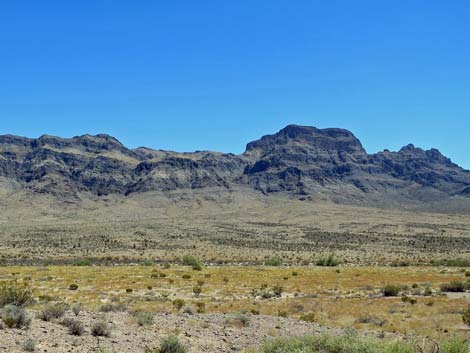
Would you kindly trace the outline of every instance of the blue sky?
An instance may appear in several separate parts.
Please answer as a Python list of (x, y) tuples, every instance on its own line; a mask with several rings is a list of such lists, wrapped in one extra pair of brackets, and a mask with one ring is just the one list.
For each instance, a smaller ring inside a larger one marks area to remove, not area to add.
[(352, 130), (370, 153), (388, 148), (395, 150), (410, 142), (425, 148), (436, 147), (459, 164), (470, 169), (470, 4), (466, 1), (313, 1), (244, 1), (49, 1), (4, 1), (0, 5), (0, 134), (9, 133), (35, 137), (45, 133), (63, 136), (72, 136), (87, 133), (109, 133), (131, 147), (144, 146), (182, 151), (207, 149), (238, 153), (243, 151), (246, 143), (292, 123), (322, 127), (342, 127)]

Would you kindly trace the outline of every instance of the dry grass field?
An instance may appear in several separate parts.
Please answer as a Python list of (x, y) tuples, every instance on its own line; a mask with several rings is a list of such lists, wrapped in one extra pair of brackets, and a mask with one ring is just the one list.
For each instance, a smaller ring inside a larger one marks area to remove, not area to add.
[[(221, 313), (251, 312), (255, 314), (279, 316), (312, 321), (323, 325), (341, 328), (348, 327), (433, 337), (437, 339), (449, 338), (455, 335), (468, 336), (470, 332), (462, 323), (462, 313), (470, 302), (470, 293), (440, 293), (441, 284), (453, 281), (468, 281), (470, 277), (459, 268), (413, 267), (400, 268), (382, 267), (239, 267), (205, 267), (200, 271), (196, 271), (187, 266), (172, 266), (168, 268), (159, 266), (86, 266), (8, 267), (0, 268), (0, 278), (5, 281), (25, 282), (33, 288), (37, 302), (34, 307), (39, 309), (52, 300), (70, 304), (79, 303), (89, 310), (97, 310), (105, 304), (124, 304), (128, 309), (150, 312), (180, 312), (189, 306), (194, 312)], [(383, 297), (382, 288), (389, 284), (395, 284), (401, 287), (396, 297)], [(76, 284), (79, 289), (71, 290), (71, 284)]]
[[(57, 204), (46, 197), (32, 199), (25, 195), (3, 195), (0, 199), (0, 283), (24, 284), (33, 290), (35, 301), (28, 309), (38, 313), (52, 303), (80, 304), (85, 312), (81, 317), (89, 333), (94, 321), (105, 311), (111, 311), (122, 352), (132, 352), (133, 344), (140, 344), (139, 351), (143, 351), (146, 336), (154, 346), (165, 335), (185, 329), (188, 335), (182, 337), (194, 352), (230, 352), (232, 344), (242, 348), (253, 347), (270, 337), (291, 335), (299, 332), (312, 333), (314, 329), (331, 331), (352, 328), (378, 336), (394, 337), (427, 336), (440, 340), (470, 336), (470, 331), (461, 318), (470, 304), (470, 220), (467, 215), (424, 212), (414, 209), (383, 209), (279, 199), (258, 198), (247, 194), (221, 195), (214, 193), (210, 198), (206, 195), (136, 196), (118, 200), (106, 199), (84, 201), (80, 204)], [(43, 324), (35, 318), (31, 333), (42, 346), (42, 351), (60, 352), (60, 344), (52, 348), (48, 342), (62, 342), (73, 351), (81, 352), (59, 322)], [(221, 340), (227, 329), (227, 318), (244, 311), (255, 321), (250, 330), (233, 332), (233, 340)], [(134, 315), (136, 311), (158, 316), (151, 329), (159, 332), (139, 331)], [(182, 257), (192, 255), (204, 263), (200, 271), (183, 265)], [(0, 338), (20, 340), (17, 331), (0, 330)], [(333, 254), (339, 265), (317, 266), (329, 254)], [(87, 334), (85, 339), (89, 352), (95, 352), (93, 336)], [(191, 324), (198, 320), (204, 321), (203, 332)], [(133, 332), (126, 332), (126, 322), (132, 322)], [(282, 333), (276, 327), (280, 319), (284, 324)], [(127, 335), (133, 335), (134, 340), (126, 341)], [(111, 344), (116, 337), (107, 338)]]

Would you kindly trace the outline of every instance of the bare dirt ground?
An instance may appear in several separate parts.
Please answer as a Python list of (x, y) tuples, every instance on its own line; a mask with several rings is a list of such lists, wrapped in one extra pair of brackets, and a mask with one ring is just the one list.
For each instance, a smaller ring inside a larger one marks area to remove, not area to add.
[(304, 202), (296, 200), (273, 198), (256, 198), (251, 195), (235, 194), (232, 199), (218, 199), (216, 194), (211, 200), (180, 195), (181, 199), (174, 201), (178, 195), (169, 200), (159, 195), (134, 196), (124, 200), (102, 199), (93, 203), (77, 205), (54, 204), (53, 200), (5, 195), (0, 201), (0, 261), (6, 264), (49, 263), (63, 263), (77, 257), (93, 257), (111, 264), (146, 260), (173, 261), (190, 252), (208, 263), (263, 263), (267, 257), (277, 256), (289, 263), (311, 262), (326, 252), (334, 252), (345, 262), (358, 265), (395, 264), (406, 262), (413, 264), (427, 264), (432, 260), (461, 257), (470, 260), (470, 218), (463, 214), (426, 213), (415, 210), (384, 209), (341, 205), (324, 202)]
[(81, 312), (78, 317), (85, 325), (85, 333), (78, 337), (70, 335), (65, 327), (58, 322), (46, 322), (34, 319), (30, 330), (6, 329), (0, 330), (0, 352), (11, 353), (24, 352), (23, 345), (29, 338), (36, 342), (36, 352), (61, 353), (69, 352), (80, 353), (94, 353), (101, 347), (109, 352), (130, 353), (143, 353), (146, 348), (153, 348), (158, 346), (162, 338), (176, 334), (188, 349), (188, 353), (218, 353), (242, 351), (251, 347), (256, 347), (266, 339), (282, 336), (293, 336), (328, 332), (335, 333), (340, 331), (301, 321), (278, 317), (262, 316), (250, 316), (249, 326), (244, 327), (227, 323), (232, 316), (228, 314), (181, 314), (161, 313), (156, 315), (152, 326), (140, 327), (129, 313), (109, 313), (104, 315), (106, 320), (112, 328), (110, 337), (93, 337), (90, 333), (90, 328), (93, 322), (103, 317), (103, 315), (89, 312)]

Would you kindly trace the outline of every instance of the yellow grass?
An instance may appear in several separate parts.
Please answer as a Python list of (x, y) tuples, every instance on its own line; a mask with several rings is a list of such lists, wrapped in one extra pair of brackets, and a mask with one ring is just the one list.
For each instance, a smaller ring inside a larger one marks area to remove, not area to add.
[[(36, 298), (43, 300), (48, 296), (54, 300), (62, 300), (68, 303), (81, 303), (89, 309), (95, 309), (102, 304), (114, 301), (124, 301), (130, 308), (151, 311), (175, 311), (172, 301), (177, 298), (196, 309), (196, 302), (205, 302), (206, 312), (234, 312), (242, 310), (256, 310), (262, 314), (277, 315), (281, 313), (293, 318), (299, 318), (306, 313), (315, 312), (315, 321), (325, 325), (344, 327), (365, 328), (382, 331), (397, 331), (402, 333), (426, 335), (441, 339), (455, 335), (469, 335), (461, 320), (461, 312), (470, 302), (468, 294), (455, 295), (413, 296), (418, 299), (416, 304), (405, 303), (399, 298), (384, 298), (381, 294), (381, 288), (386, 284), (411, 285), (418, 284), (418, 291), (428, 285), (436, 291), (441, 283), (453, 280), (465, 280), (464, 274), (459, 268), (415, 267), (396, 268), (390, 267), (340, 267), (332, 268), (310, 267), (206, 267), (201, 271), (193, 271), (190, 267), (174, 266), (166, 270), (161, 266), (129, 266), (97, 267), (50, 266), (46, 267), (0, 267), (0, 281), (14, 280), (29, 283), (34, 289)], [(253, 297), (252, 292), (263, 285), (270, 288), (279, 284), (283, 289), (283, 298), (263, 299)], [(197, 297), (193, 294), (193, 287), (197, 285), (203, 281), (201, 295)], [(68, 289), (71, 283), (78, 283), (79, 289), (75, 291)], [(184, 274), (190, 275), (191, 279), (183, 279)], [(358, 323), (360, 318), (369, 323)], [(167, 277), (158, 277), (163, 272)], [(40, 301), (35, 307), (42, 307)], [(131, 294), (125, 291), (132, 288)]]

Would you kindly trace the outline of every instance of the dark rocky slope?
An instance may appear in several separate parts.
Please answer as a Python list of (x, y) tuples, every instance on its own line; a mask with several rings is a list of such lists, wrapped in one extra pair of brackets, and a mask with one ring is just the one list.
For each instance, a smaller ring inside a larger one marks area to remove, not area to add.
[(366, 203), (371, 202), (415, 203), (456, 198), (470, 198), (470, 172), (459, 167), (435, 149), (427, 151), (409, 145), (396, 152), (385, 151), (375, 154), (367, 154), (360, 142), (351, 132), (341, 129), (319, 129), (312, 127), (291, 125), (272, 135), (268, 135), (248, 144), (245, 153), (238, 155), (208, 152), (181, 153), (140, 148), (133, 150), (127, 148), (114, 138), (108, 135), (82, 136), (67, 139), (45, 135), (37, 139), (32, 139), (8, 135), (0, 136), (0, 188), (24, 189), (39, 193), (47, 193), (68, 201), (80, 198), (83, 192), (99, 196), (113, 194), (123, 196), (151, 191), (163, 191), (220, 188), (234, 193), (241, 188), (269, 195), (278, 194), (305, 199), (330, 199), (337, 201)]

